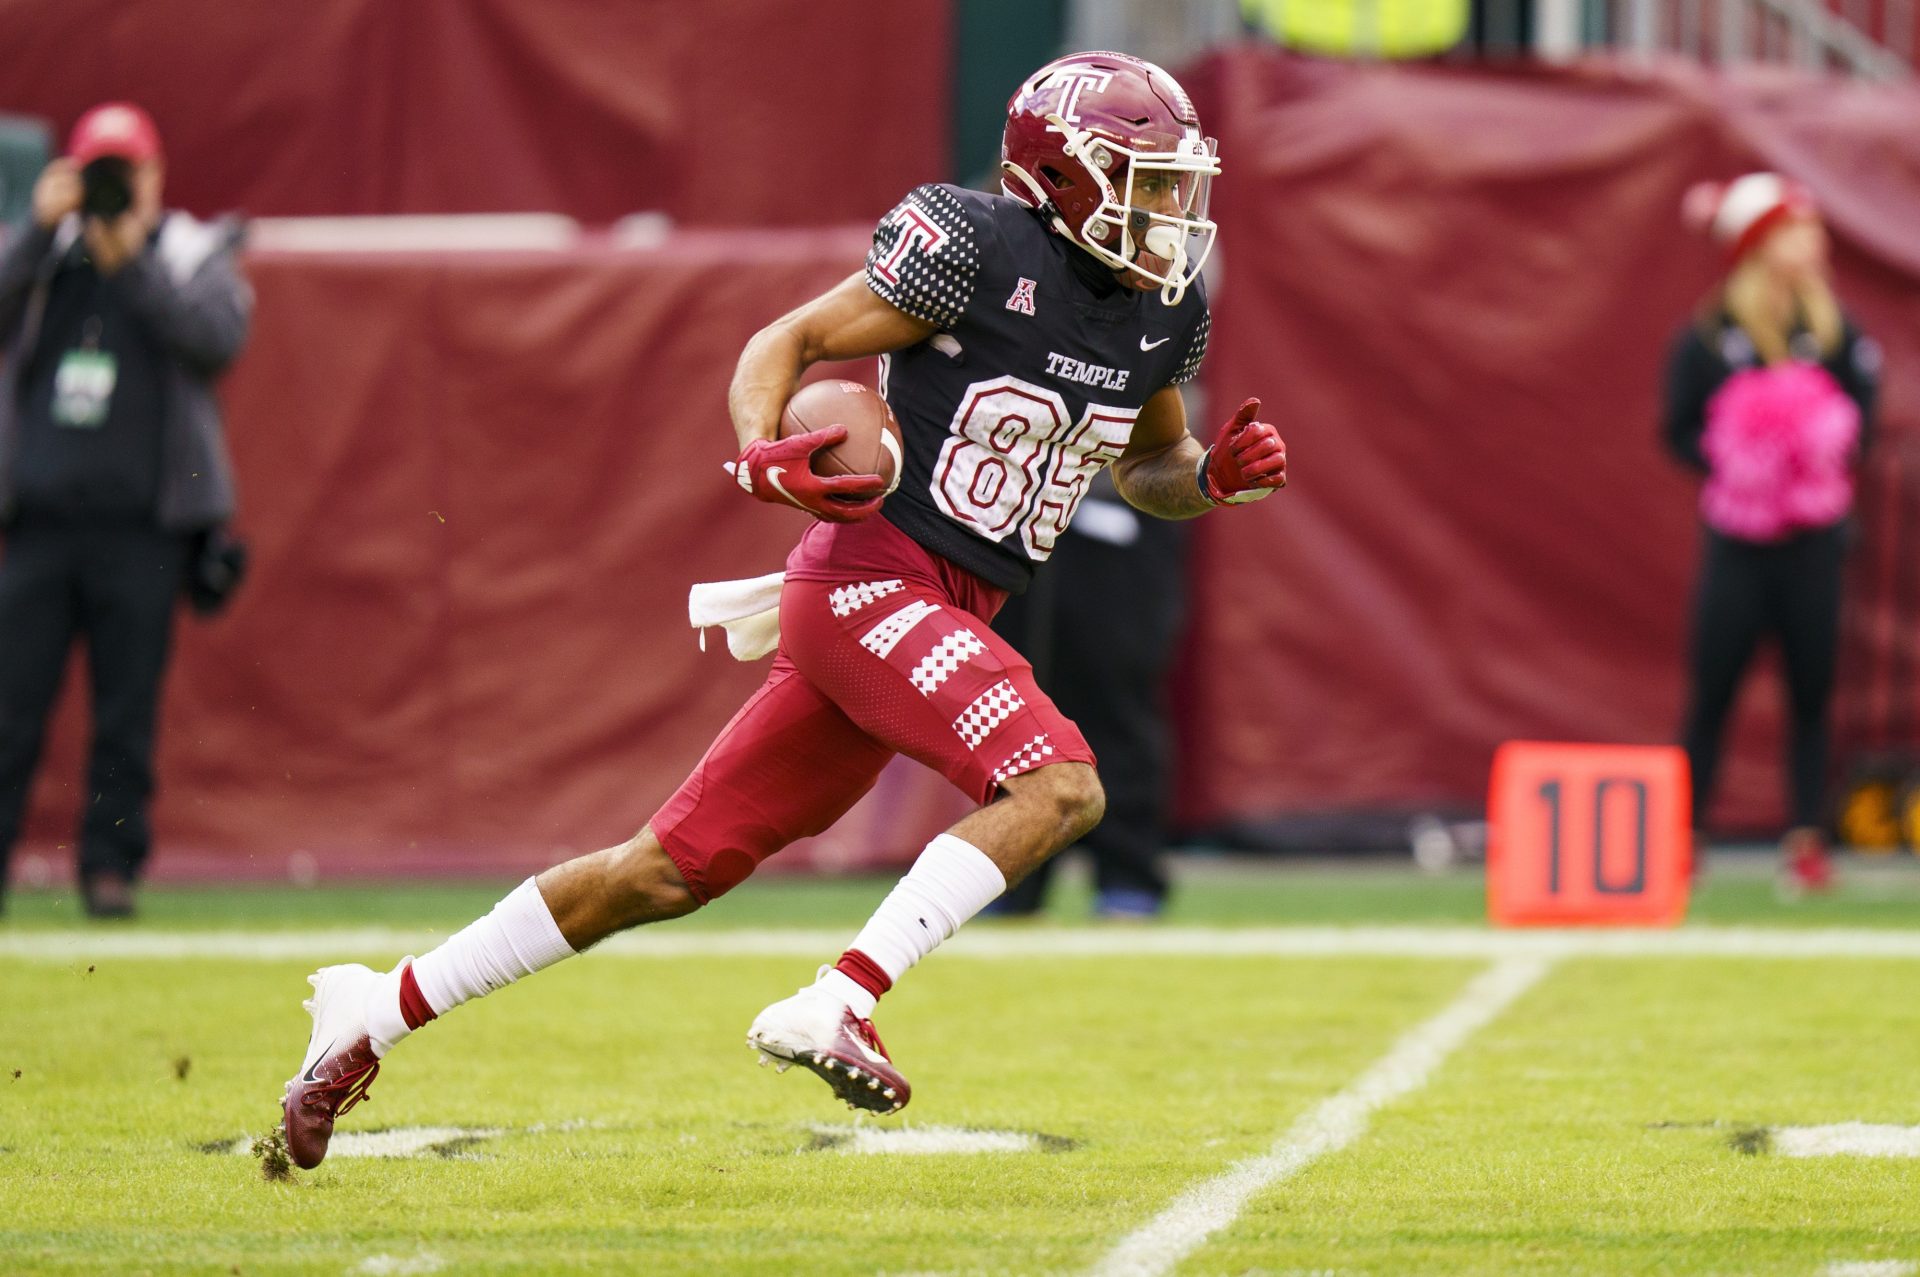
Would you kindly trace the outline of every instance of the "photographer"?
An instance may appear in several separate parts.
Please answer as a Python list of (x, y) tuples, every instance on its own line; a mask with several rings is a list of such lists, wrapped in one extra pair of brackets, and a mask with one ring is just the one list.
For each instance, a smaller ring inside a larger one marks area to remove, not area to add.
[(239, 562), (218, 531), (233, 512), (235, 489), (211, 382), (237, 355), (247, 332), (252, 296), (235, 267), (240, 231), (233, 223), (206, 225), (162, 208), (163, 168), (158, 133), (140, 108), (118, 103), (94, 107), (75, 126), (66, 155), (45, 168), (33, 193), (33, 225), (0, 254), (0, 649), (0, 881), (21, 822), (47, 719), (72, 644), (84, 636), (92, 697), (93, 735), (78, 852), (83, 901), (92, 917), (124, 917), (133, 913), (133, 887), (149, 852), (148, 818), (157, 709), (176, 597), (186, 592), (205, 608), (233, 581)]

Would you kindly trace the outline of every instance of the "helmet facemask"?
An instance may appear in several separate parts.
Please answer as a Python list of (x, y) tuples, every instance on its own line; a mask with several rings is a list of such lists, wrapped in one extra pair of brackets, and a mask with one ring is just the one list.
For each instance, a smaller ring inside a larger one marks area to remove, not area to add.
[[(1074, 228), (1057, 215), (1057, 204), (1050, 191), (1032, 191), (1043, 207), (1055, 207), (1055, 227), (1105, 264), (1159, 284), (1162, 302), (1176, 305), (1201, 270), (1213, 246), (1218, 226), (1207, 217), (1212, 179), (1220, 172), (1216, 141), (1189, 128), (1182, 137), (1155, 139), (1165, 146), (1126, 146), (1072, 125), (1056, 113), (1046, 117), (1051, 128), (1062, 136), (1062, 154), (1080, 165), (1100, 194), (1100, 204)], [(1033, 188), (1033, 178), (1015, 165), (1006, 165), (1007, 175)]]

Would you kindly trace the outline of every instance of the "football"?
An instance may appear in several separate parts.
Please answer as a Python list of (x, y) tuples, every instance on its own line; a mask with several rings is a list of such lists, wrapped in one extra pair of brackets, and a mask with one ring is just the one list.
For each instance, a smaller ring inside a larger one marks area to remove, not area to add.
[(787, 403), (780, 422), (781, 438), (838, 425), (846, 427), (847, 439), (814, 455), (812, 465), (814, 472), (821, 475), (880, 475), (890, 494), (899, 484), (902, 458), (900, 428), (884, 399), (877, 392), (858, 382), (830, 378), (804, 385)]

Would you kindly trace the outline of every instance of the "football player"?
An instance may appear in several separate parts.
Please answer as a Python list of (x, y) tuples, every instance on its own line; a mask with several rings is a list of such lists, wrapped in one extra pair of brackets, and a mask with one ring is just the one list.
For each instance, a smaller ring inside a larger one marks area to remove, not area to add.
[[(1048, 63), (1009, 102), (999, 196), (939, 184), (919, 187), (880, 222), (863, 271), (756, 334), (742, 353), (728, 401), (740, 448), (734, 478), (754, 499), (794, 505), (816, 516), (789, 558), (778, 601), (779, 645), (769, 676), (666, 805), (628, 842), (545, 870), (431, 953), (380, 973), (358, 965), (327, 967), (311, 978), (314, 1027), (302, 1069), (285, 1088), (285, 1130), (294, 1162), (311, 1168), (324, 1158), (336, 1118), (360, 1100), (392, 1046), (438, 1016), (631, 927), (687, 914), (729, 890), (790, 841), (826, 830), (862, 796), (896, 752), (939, 770), (980, 807), (930, 843), (835, 964), (754, 1019), (747, 1041), (763, 1058), (812, 1069), (854, 1108), (893, 1113), (911, 1094), (870, 1021), (877, 1001), (913, 965), (1013, 883), (1096, 824), (1105, 804), (1090, 749), (1034, 682), (1029, 665), (985, 623), (1046, 559), (1096, 473), (1109, 465), (1123, 498), (1148, 514), (1178, 520), (1266, 496), (1285, 484), (1285, 445), (1248, 398), (1206, 449), (1189, 434), (1180, 389), (1201, 366), (1210, 324), (1200, 272), (1216, 233), (1206, 207), (1219, 160), (1182, 88), (1160, 67), (1121, 54), (1088, 52)], [(879, 476), (815, 476), (809, 458), (846, 437), (842, 426), (779, 439), (781, 411), (809, 364), (882, 355), (882, 391), (902, 427), (904, 472), (890, 497)]]

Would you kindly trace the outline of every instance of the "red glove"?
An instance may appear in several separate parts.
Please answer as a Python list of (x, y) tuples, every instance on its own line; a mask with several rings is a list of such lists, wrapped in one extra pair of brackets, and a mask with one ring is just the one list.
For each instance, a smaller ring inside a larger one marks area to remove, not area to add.
[(1260, 407), (1259, 398), (1248, 398), (1221, 430), (1218, 441), (1203, 454), (1196, 477), (1203, 496), (1214, 504), (1239, 504), (1259, 499), (1286, 485), (1286, 447), (1275, 426), (1255, 419)]
[(745, 492), (763, 502), (792, 505), (829, 522), (848, 523), (866, 519), (878, 510), (887, 491), (886, 481), (876, 475), (819, 476), (811, 468), (812, 455), (847, 439), (847, 428), (836, 425), (779, 440), (755, 440), (727, 468)]

